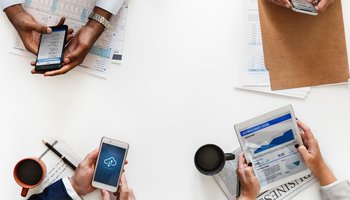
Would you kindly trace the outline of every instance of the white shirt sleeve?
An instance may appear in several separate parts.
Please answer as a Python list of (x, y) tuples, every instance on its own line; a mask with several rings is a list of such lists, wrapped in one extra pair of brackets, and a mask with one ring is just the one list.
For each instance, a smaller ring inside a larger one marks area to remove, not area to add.
[(338, 184), (339, 184), (340, 181), (338, 180), (330, 184), (325, 186), (321, 186), (321, 189), (326, 190), (331, 188)]
[(81, 200), (81, 199), (72, 186), (68, 177), (64, 178), (63, 177), (62, 181), (69, 196), (74, 200)]
[(105, 10), (109, 12), (114, 15), (116, 15), (119, 11), (123, 4), (124, 0), (98, 0), (95, 5), (96, 6)]
[(19, 4), (23, 4), (24, 2), (24, 0), (0, 0), (0, 8), (3, 10), (8, 7), (14, 5)]
[(321, 196), (323, 200), (350, 200), (350, 182), (346, 180), (342, 181), (337, 181), (328, 185), (324, 186), (322, 186), (320, 190)]

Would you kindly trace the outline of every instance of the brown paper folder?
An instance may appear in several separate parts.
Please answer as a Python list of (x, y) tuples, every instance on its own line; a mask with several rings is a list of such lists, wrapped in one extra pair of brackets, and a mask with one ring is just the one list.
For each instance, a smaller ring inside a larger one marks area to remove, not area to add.
[(347, 82), (349, 77), (349, 72), (344, 27), (341, 0), (337, 0), (328, 8), (326, 12), (317, 16), (311, 16), (294, 12), (290, 10), (276, 5), (265, 0), (258, 0), (264, 55), (266, 68), (269, 70), (271, 86), (272, 90), (276, 90), (336, 83)]

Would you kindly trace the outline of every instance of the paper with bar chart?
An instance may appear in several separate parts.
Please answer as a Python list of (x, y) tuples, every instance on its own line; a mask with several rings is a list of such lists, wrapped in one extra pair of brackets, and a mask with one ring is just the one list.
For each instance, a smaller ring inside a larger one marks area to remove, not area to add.
[(294, 144), (301, 143), (295, 129), (293, 122), (291, 113), (285, 113), (244, 128), (239, 130), (240, 142), (246, 157), (253, 165), (253, 169), (259, 180), (261, 187), (266, 189), (270, 189), (274, 186), (283, 184), (282, 180), (286, 182), (286, 179), (292, 179), (291, 176), (299, 173), (300, 177), (294, 177), (294, 179), (302, 177), (301, 173), (308, 169), (303, 162)]
[[(75, 69), (102, 77), (106, 77), (108, 68), (111, 63), (118, 63), (122, 61), (123, 50), (124, 46), (124, 37), (127, 15), (127, 2), (126, 0), (117, 15), (111, 18), (111, 23), (108, 29), (102, 33), (102, 34), (93, 46), (83, 62), (80, 66)], [(24, 9), (34, 17), (37, 21), (50, 26), (56, 25), (59, 21), (61, 17), (66, 17), (66, 23), (69, 27), (74, 29), (74, 34), (83, 26), (87, 23), (89, 15), (92, 11), (97, 0), (60, 0), (62, 1), (54, 0), (25, 0)], [(29, 56), (33, 54), (27, 52), (19, 36), (18, 35), (10, 51), (17, 54)]]

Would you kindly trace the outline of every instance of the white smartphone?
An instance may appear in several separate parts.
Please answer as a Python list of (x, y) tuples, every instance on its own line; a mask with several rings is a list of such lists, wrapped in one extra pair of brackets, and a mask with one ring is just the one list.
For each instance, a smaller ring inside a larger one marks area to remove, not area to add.
[(319, 14), (318, 13), (315, 7), (312, 3), (310, 3), (306, 0), (290, 0), (290, 1), (292, 5), (292, 9), (293, 11), (301, 13), (315, 16)]
[(118, 188), (120, 180), (120, 177), (124, 167), (124, 163), (126, 159), (129, 146), (129, 144), (120, 141), (105, 137), (102, 137), (99, 149), (99, 153), (92, 181), (92, 186), (112, 192), (116, 192)]

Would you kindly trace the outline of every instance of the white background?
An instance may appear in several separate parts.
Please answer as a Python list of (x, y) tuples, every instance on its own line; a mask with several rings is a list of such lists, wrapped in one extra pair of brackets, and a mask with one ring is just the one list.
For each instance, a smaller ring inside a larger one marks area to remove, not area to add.
[[(246, 20), (244, 8), (245, 0), (130, 0), (125, 47), (124, 63), (120, 66), (112, 65), (106, 80), (76, 71), (50, 79), (39, 75), (31, 75), (29, 63), (33, 58), (24, 58), (7, 52), (16, 33), (4, 14), (0, 17), (0, 58), (1, 62), (0, 85), (0, 131), (1, 135), (0, 146), (2, 154), (0, 164), (0, 193), (2, 199), (20, 199), (20, 188), (15, 182), (12, 175), (13, 167), (19, 159), (30, 156), (38, 156), (42, 148), (41, 139), (63, 138), (81, 157), (98, 147), (101, 136), (108, 136), (130, 143), (129, 164), (126, 168), (129, 185), (133, 188), (138, 199), (155, 200), (224, 200), (225, 196), (211, 177), (202, 176), (194, 167), (193, 156), (198, 147), (207, 143), (214, 143), (220, 146), (226, 151), (231, 151), (239, 146), (233, 128), (233, 124), (285, 105), (292, 104), (298, 117), (312, 128), (321, 146), (323, 154), (340, 179), (350, 178), (349, 164), (350, 140), (350, 90), (348, 85), (321, 87), (314, 88), (306, 100), (234, 90), (237, 79), (236, 71), (244, 59)], [(314, 186), (294, 198), (296, 199), (319, 199), (318, 186)], [(349, 42), (350, 2), (344, 1), (345, 23)]]

